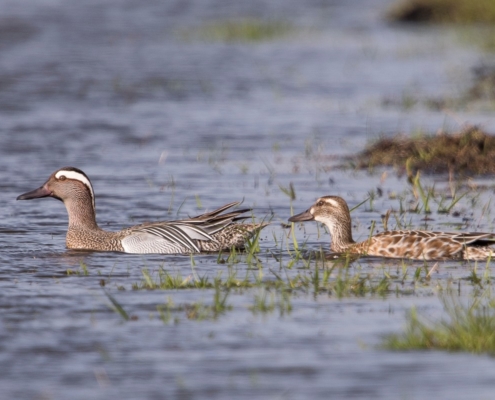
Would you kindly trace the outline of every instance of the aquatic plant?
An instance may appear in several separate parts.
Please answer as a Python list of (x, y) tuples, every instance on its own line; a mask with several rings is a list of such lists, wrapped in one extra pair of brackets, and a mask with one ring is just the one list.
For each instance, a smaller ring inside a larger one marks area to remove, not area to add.
[(461, 298), (451, 293), (440, 297), (447, 316), (436, 321), (420, 316), (415, 308), (408, 312), (406, 326), (404, 333), (388, 335), (384, 340), (383, 347), (394, 350), (432, 350), (463, 351), (475, 353), (484, 353), (495, 354), (495, 300), (488, 292), (483, 296), (475, 298), (466, 304), (462, 302)]
[[(194, 273), (184, 276), (178, 271), (174, 274), (170, 273), (162, 268), (159, 268), (155, 274), (151, 274), (145, 267), (142, 270), (143, 279), (141, 284), (133, 284), (133, 290), (146, 289), (160, 289), (164, 290), (181, 289), (189, 289), (193, 288), (200, 289), (213, 288), (213, 284), (206, 275), (200, 277)], [(157, 276), (156, 279), (153, 275)]]
[(201, 301), (176, 305), (174, 303), (171, 297), (169, 296), (165, 304), (159, 304), (156, 308), (160, 319), (167, 324), (173, 319), (173, 323), (177, 323), (181, 320), (177, 313), (184, 312), (187, 319), (199, 321), (216, 319), (221, 315), (234, 308), (226, 302), (230, 292), (228, 290), (223, 291), (220, 285), (215, 284), (214, 288), (212, 304), (206, 304)]
[(196, 38), (212, 41), (233, 42), (258, 42), (272, 40), (286, 35), (293, 30), (290, 24), (286, 22), (265, 20), (250, 18), (238, 19), (218, 21), (207, 24), (195, 30), (189, 31), (183, 31), (181, 36), (187, 39)]
[[(473, 82), (471, 86), (464, 95), (465, 101), (487, 101), (493, 103), (495, 100), (495, 66), (492, 65), (488, 66), (483, 64), (483, 65), (473, 68)], [(483, 39), (488, 48), (495, 51), (495, 31), (493, 28), (488, 35), (484, 35)]]
[(292, 305), (290, 299), (291, 293), (285, 290), (275, 292), (262, 288), (254, 296), (254, 301), (253, 305), (248, 308), (254, 313), (252, 314), (267, 314), (272, 312), (278, 309), (281, 316), (288, 314), (292, 311)]
[(121, 316), (121, 317), (124, 321), (135, 320), (138, 318), (134, 316), (131, 316), (125, 311), (123, 307), (108, 291), (104, 290), (103, 292), (110, 302), (109, 307), (119, 315)]

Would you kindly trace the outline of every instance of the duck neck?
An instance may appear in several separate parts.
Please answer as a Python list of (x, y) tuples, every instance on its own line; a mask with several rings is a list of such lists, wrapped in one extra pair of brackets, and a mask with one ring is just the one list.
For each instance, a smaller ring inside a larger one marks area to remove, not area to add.
[(350, 220), (343, 220), (333, 224), (330, 228), (330, 232), (332, 240), (331, 245), (331, 250), (335, 252), (344, 252), (355, 243), (352, 237), (352, 229)]
[(87, 229), (92, 230), (99, 229), (96, 221), (95, 212), (91, 200), (87, 201), (80, 201), (83, 199), (67, 199), (64, 203), (66, 207), (68, 213), (69, 219), (69, 229)]

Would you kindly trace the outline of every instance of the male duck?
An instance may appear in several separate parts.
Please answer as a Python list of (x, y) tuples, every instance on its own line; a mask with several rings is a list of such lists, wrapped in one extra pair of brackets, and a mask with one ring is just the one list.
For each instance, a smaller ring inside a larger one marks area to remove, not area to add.
[(95, 216), (95, 198), (91, 182), (85, 173), (79, 169), (72, 167), (65, 167), (54, 172), (44, 184), (39, 188), (18, 196), (16, 200), (26, 200), (45, 197), (53, 197), (64, 202), (69, 216), (68, 232), (66, 238), (66, 244), (68, 248), (73, 249), (107, 251), (116, 251), (141, 254), (148, 253), (175, 254), (186, 254), (204, 252), (215, 252), (234, 248), (243, 248), (245, 241), (253, 236), (268, 223), (241, 224), (236, 222), (248, 217), (240, 215), (250, 210), (244, 209), (221, 213), (241, 203), (233, 202), (225, 205), (213, 211), (186, 220), (166, 221), (151, 223), (146, 223), (114, 232), (102, 230), (97, 224)]
[(304, 212), (289, 218), (289, 222), (316, 221), (326, 224), (332, 237), (331, 250), (335, 252), (341, 252), (393, 258), (404, 258), (426, 260), (459, 259), (464, 260), (484, 260), (495, 255), (495, 250), (487, 246), (495, 244), (495, 234), (487, 233), (461, 233), (436, 232), (413, 230), (406, 230), (386, 231), (370, 237), (365, 241), (357, 243), (352, 239), (351, 224), (351, 218), (348, 206), (343, 198), (335, 196), (325, 196), (319, 198), (313, 206)]

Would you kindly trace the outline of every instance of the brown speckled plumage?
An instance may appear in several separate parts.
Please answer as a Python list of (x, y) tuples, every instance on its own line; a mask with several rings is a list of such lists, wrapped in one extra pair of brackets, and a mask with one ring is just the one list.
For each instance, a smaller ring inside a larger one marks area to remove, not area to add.
[(312, 207), (303, 213), (291, 217), (289, 221), (294, 222), (315, 220), (325, 224), (328, 228), (332, 237), (331, 250), (339, 253), (343, 252), (392, 258), (404, 258), (426, 260), (459, 259), (470, 260), (485, 260), (495, 254), (495, 249), (488, 247), (495, 244), (495, 235), (491, 233), (472, 233), (436, 232), (413, 230), (400, 230), (383, 232), (373, 236), (362, 242), (356, 243), (352, 237), (350, 212), (345, 200), (336, 196), (326, 196), (318, 199)]
[(166, 221), (138, 225), (115, 232), (102, 230), (97, 224), (95, 215), (94, 200), (94, 193), (89, 179), (81, 170), (71, 167), (65, 167), (52, 174), (44, 185), (37, 189), (19, 196), (17, 200), (25, 200), (44, 197), (54, 197), (64, 202), (69, 216), (68, 230), (66, 238), (66, 244), (68, 248), (74, 249), (104, 251), (116, 251), (134, 253), (186, 254), (201, 252), (215, 252), (232, 248), (243, 248), (246, 240), (250, 238), (268, 223), (257, 223), (245, 224), (236, 222), (247, 217), (240, 215), (250, 210), (244, 209), (225, 212), (240, 203), (236, 202), (230, 203), (215, 210), (186, 220)]

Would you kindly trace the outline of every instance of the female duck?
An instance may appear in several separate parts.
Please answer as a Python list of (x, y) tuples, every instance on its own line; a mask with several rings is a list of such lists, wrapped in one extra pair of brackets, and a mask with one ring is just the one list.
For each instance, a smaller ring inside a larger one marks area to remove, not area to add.
[(227, 204), (214, 211), (184, 220), (155, 222), (135, 226), (116, 232), (102, 230), (97, 224), (95, 214), (95, 198), (91, 182), (85, 173), (79, 169), (72, 167), (65, 167), (54, 172), (44, 184), (39, 188), (18, 196), (16, 200), (26, 200), (45, 197), (52, 197), (62, 201), (65, 205), (69, 216), (68, 232), (66, 238), (66, 244), (68, 248), (75, 249), (105, 251), (117, 251), (129, 253), (139, 253), (184, 254), (204, 252), (214, 252), (236, 248), (243, 248), (245, 241), (254, 235), (268, 223), (245, 224), (236, 222), (248, 217), (240, 215), (250, 210), (246, 209), (224, 212), (240, 203), (236, 202)]
[(289, 222), (298, 222), (315, 220), (324, 224), (328, 227), (332, 238), (331, 250), (335, 252), (347, 252), (357, 254), (394, 258), (404, 258), (426, 260), (458, 259), (469, 260), (484, 260), (495, 255), (495, 250), (487, 246), (495, 244), (495, 235), (490, 233), (455, 233), (412, 230), (400, 230), (383, 232), (373, 236), (362, 242), (357, 243), (352, 239), (350, 211), (345, 200), (336, 196), (326, 196), (318, 199), (314, 205), (306, 211), (290, 218)]

